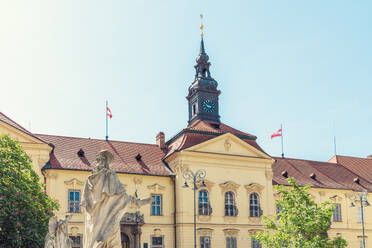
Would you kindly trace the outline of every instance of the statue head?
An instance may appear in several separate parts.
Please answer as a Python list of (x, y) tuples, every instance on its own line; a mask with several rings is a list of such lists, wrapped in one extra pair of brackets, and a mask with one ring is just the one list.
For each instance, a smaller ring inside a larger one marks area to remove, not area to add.
[(101, 165), (107, 168), (109, 168), (109, 164), (114, 160), (114, 157), (112, 153), (111, 153), (107, 150), (103, 150), (99, 152), (96, 157), (97, 166)]
[(49, 220), (48, 230), (50, 234), (55, 234), (58, 224), (58, 220), (57, 216), (52, 216)]

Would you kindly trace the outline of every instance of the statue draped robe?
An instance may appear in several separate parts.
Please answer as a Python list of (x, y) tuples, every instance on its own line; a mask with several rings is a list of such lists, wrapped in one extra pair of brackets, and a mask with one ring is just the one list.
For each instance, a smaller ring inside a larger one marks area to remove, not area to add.
[(85, 184), (82, 204), (85, 208), (85, 224), (84, 247), (87, 248), (121, 248), (120, 221), (125, 211), (127, 205), (134, 205), (139, 208), (140, 206), (151, 202), (151, 198), (144, 200), (140, 200), (126, 194), (126, 192), (123, 186), (119, 180), (115, 172), (106, 167), (101, 168), (97, 171), (93, 171), (93, 174), (89, 176)]

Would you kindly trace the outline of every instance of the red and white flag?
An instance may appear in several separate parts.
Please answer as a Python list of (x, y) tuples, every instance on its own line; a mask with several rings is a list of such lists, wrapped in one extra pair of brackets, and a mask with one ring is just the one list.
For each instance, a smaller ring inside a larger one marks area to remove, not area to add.
[(111, 119), (112, 118), (112, 114), (110, 109), (111, 108), (107, 107), (107, 116)]
[(279, 137), (282, 136), (282, 129), (279, 129), (279, 130), (275, 132), (271, 135), (271, 139), (275, 137)]

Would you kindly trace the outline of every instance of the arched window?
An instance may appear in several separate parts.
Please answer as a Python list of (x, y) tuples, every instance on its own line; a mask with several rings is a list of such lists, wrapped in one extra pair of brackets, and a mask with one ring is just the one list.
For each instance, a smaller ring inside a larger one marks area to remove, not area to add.
[(237, 209), (235, 203), (235, 196), (233, 192), (230, 191), (225, 193), (225, 216), (236, 216), (237, 214)]
[(250, 217), (260, 217), (261, 215), (261, 211), (260, 206), (259, 197), (257, 193), (251, 193), (250, 196)]
[(209, 215), (211, 214), (211, 210), (209, 202), (209, 196), (208, 191), (204, 190), (200, 190), (202, 191), (199, 191), (199, 215)]

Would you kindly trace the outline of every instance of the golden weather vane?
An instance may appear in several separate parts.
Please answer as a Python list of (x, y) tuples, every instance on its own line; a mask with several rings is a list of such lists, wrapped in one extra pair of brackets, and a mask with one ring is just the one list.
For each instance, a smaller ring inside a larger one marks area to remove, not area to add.
[(204, 31), (203, 28), (204, 30), (203, 19), (203, 14), (200, 14), (201, 24), (200, 28), (201, 30), (201, 35), (202, 39), (204, 35)]

